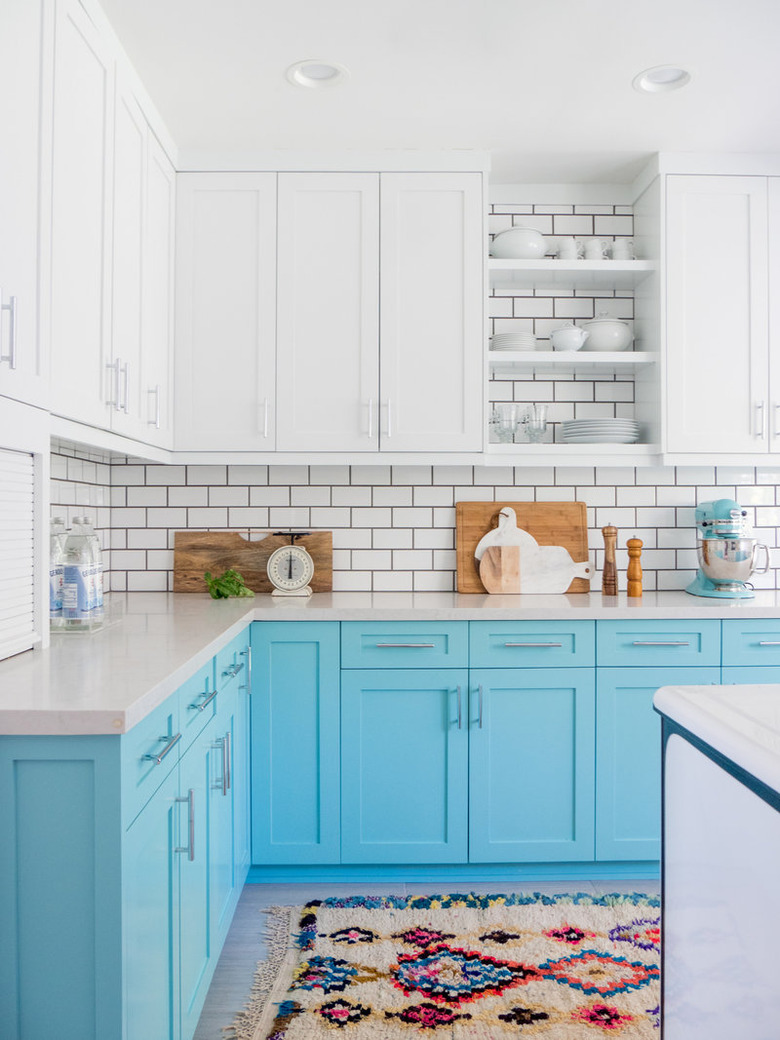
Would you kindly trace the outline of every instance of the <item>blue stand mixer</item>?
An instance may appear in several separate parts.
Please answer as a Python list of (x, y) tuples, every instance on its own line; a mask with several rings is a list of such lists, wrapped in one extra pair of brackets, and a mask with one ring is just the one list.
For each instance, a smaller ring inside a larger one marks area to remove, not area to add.
[[(756, 592), (748, 580), (754, 573), (763, 574), (769, 569), (769, 548), (748, 535), (747, 511), (741, 508), (735, 500), (721, 499), (715, 501), (702, 503), (695, 510), (695, 521), (698, 532), (697, 551), (699, 566), (696, 577), (688, 586), (685, 591), (693, 595), (720, 598), (753, 598)], [(764, 553), (763, 566), (759, 568), (756, 561), (760, 550)]]

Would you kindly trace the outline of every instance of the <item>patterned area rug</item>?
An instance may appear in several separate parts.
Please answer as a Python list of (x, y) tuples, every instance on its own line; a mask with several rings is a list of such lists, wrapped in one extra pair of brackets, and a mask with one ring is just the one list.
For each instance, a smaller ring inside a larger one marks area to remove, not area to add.
[(230, 1029), (237, 1040), (352, 1040), (402, 1040), (420, 1032), (436, 1040), (508, 1040), (519, 1036), (569, 1040), (608, 1036), (658, 1038), (660, 899), (644, 895), (455, 895), (335, 898), (270, 911), (270, 959), (259, 966), (251, 1002)]

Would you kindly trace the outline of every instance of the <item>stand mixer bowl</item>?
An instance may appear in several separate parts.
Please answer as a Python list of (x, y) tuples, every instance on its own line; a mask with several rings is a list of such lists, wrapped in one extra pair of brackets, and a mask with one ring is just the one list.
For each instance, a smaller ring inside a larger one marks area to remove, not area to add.
[[(700, 569), (704, 575), (717, 585), (730, 585), (747, 582), (754, 573), (764, 574), (769, 568), (769, 551), (767, 546), (757, 542), (755, 538), (745, 537), (731, 538), (707, 537), (698, 541), (697, 548), (698, 561)], [(762, 567), (758, 568), (757, 559), (759, 550), (763, 550), (765, 556)]]

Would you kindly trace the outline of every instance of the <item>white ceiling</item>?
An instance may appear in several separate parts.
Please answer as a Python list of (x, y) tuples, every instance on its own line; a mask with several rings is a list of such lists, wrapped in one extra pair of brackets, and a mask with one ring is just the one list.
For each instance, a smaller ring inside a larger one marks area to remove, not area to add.
[[(317, 150), (474, 149), (491, 152), (494, 182), (628, 181), (655, 151), (780, 152), (780, 2), (772, 0), (383, 0), (100, 0), (103, 7), (181, 151), (222, 157), (271, 149)], [(323, 90), (294, 87), (284, 77), (289, 64), (310, 57), (343, 63), (352, 73), (346, 84)], [(690, 69), (693, 80), (684, 90), (644, 96), (631, 88), (632, 78), (644, 68), (674, 63)]]

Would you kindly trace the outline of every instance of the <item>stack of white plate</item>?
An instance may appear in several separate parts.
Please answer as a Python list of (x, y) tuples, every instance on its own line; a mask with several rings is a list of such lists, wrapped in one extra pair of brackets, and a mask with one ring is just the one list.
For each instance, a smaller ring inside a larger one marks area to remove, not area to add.
[(490, 350), (525, 351), (532, 351), (536, 349), (536, 340), (535, 335), (531, 332), (515, 332), (511, 333), (502, 333), (496, 334), (491, 338), (490, 345)]
[(562, 423), (563, 440), (568, 443), (635, 443), (640, 437), (640, 426), (636, 421), (628, 419), (612, 418), (603, 419), (587, 419), (566, 421)]

